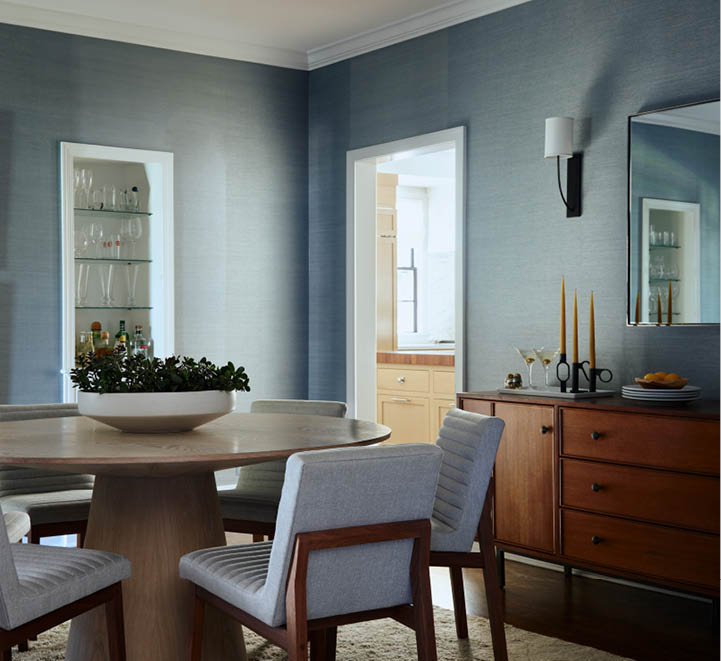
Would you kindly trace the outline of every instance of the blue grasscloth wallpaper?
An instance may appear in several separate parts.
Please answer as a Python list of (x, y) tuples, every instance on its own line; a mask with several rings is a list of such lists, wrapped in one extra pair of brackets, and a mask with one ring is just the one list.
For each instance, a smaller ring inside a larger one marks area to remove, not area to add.
[(252, 396), (305, 397), (307, 393), (308, 73), (162, 50), (0, 24), (0, 403), (58, 402), (61, 396), (60, 357), (60, 299), (59, 140), (174, 152), (175, 172), (176, 352), (244, 365), (250, 375), (253, 392), (239, 397), (239, 408), (245, 408)]
[[(590, 290), (594, 289), (598, 362), (614, 371), (616, 388), (647, 370), (676, 370), (704, 388), (707, 396), (719, 396), (719, 328), (626, 328), (627, 116), (644, 110), (717, 97), (719, 90), (719, 3), (713, 0), (679, 3), (675, 0), (537, 0), (312, 72), (310, 76), (309, 149), (309, 396), (320, 398), (345, 397), (345, 151), (460, 125), (467, 127), (466, 386), (471, 391), (498, 387), (507, 371), (524, 369), (512, 344), (558, 344), (558, 303), (561, 275), (565, 275), (569, 300), (577, 287), (581, 312), (580, 335), (586, 341)], [(576, 117), (575, 144), (583, 153), (583, 217), (568, 220), (557, 190), (555, 163), (543, 159), (544, 118), (561, 115)]]

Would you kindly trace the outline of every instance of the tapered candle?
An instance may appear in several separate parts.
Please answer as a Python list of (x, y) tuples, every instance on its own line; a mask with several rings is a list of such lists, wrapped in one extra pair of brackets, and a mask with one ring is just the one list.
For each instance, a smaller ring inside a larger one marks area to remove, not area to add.
[(578, 323), (577, 300), (577, 292), (574, 288), (574, 296), (573, 319), (573, 363), (579, 363), (578, 344)]
[(660, 294), (659, 292), (657, 295), (657, 324), (660, 325), (662, 324), (662, 310)]
[(635, 325), (638, 325), (640, 320), (640, 290), (638, 290), (637, 293), (635, 312)]
[(562, 278), (561, 300), (560, 325), (560, 353), (565, 355), (566, 351), (566, 324), (565, 301), (565, 278)]
[(591, 292), (589, 326), (589, 368), (596, 368), (595, 351), (595, 329), (594, 306), (593, 292)]
[(668, 294), (667, 317), (667, 325), (672, 325), (672, 284), (669, 280), (668, 290)]

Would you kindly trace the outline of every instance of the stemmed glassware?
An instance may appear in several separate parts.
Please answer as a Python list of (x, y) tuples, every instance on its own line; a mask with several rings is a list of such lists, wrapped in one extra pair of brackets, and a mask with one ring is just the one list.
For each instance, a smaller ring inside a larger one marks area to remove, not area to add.
[(78, 274), (76, 294), (76, 305), (81, 307), (87, 305), (87, 294), (89, 278), (90, 264), (82, 263), (78, 265)]
[(536, 356), (533, 349), (527, 349), (516, 347), (514, 347), (523, 359), (528, 371), (528, 387), (531, 389), (535, 389), (532, 379), (532, 371), (533, 365), (536, 360)]
[(129, 258), (134, 259), (136, 258), (135, 250), (137, 242), (141, 239), (143, 234), (142, 219), (138, 216), (134, 216), (128, 219), (129, 233), (130, 242), (131, 246)]
[(113, 292), (112, 294), (113, 286), (114, 264), (101, 264), (100, 267), (101, 291), (101, 305), (111, 307), (114, 302)]
[(137, 268), (137, 264), (131, 263), (126, 265), (126, 278), (128, 295), (127, 306), (136, 306), (136, 289), (138, 272)]
[(541, 347), (542, 348), (534, 348), (533, 351), (536, 357), (542, 364), (544, 371), (544, 380), (546, 389), (550, 389), (549, 376), (549, 369), (558, 354), (560, 350)]
[(99, 222), (95, 222), (90, 224), (88, 231), (88, 236), (91, 256), (96, 257), (102, 257), (102, 245), (104, 234), (103, 225)]

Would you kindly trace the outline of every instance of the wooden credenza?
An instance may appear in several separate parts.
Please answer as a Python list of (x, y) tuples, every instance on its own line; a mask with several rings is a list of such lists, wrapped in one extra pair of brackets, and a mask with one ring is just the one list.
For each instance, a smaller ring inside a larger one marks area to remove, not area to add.
[(692, 402), (672, 409), (616, 398), (574, 401), (489, 393), (458, 393), (457, 407), (503, 418), (506, 426), (495, 464), (494, 540), (501, 564), (504, 550), (565, 565), (702, 594), (719, 598), (719, 402), (711, 401)]

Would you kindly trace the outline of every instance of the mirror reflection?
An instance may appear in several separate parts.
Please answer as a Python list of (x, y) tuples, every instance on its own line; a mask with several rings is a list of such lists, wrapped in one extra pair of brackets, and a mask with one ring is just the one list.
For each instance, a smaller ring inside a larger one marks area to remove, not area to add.
[(628, 323), (655, 324), (684, 324), (719, 323), (719, 254), (719, 104), (717, 100), (634, 115), (629, 118), (629, 297)]

